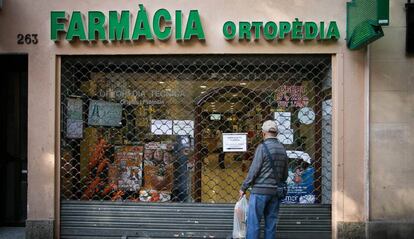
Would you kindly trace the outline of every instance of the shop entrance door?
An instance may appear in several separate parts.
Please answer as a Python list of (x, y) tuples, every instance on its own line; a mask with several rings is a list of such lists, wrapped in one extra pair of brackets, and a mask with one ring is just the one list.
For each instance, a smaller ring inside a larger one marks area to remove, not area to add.
[(0, 125), (1, 129), (0, 144), (0, 196), (0, 226), (24, 226), (27, 215), (27, 138), (27, 70), (28, 64), (26, 55), (0, 55), (1, 73), (0, 71), (1, 87), (1, 102)]
[[(332, 140), (329, 128), (331, 124), (331, 111), (328, 105), (331, 99), (331, 56), (327, 55), (219, 55), (197, 56), (136, 56), (62, 57), (61, 74), (61, 131), (60, 193), (61, 201), (61, 234), (63, 238), (90, 235), (99, 231), (106, 236), (179, 237), (211, 237), (222, 238), (230, 235), (232, 223), (232, 208), (237, 200), (239, 188), (249, 169), (256, 147), (261, 141), (261, 126), (264, 120), (275, 120), (279, 129), (278, 139), (288, 150), (289, 163), (288, 194), (283, 203), (279, 232), (289, 236), (317, 232), (318, 238), (330, 235), (331, 163)], [(244, 149), (229, 151), (224, 149), (223, 135), (234, 133), (245, 139)]]

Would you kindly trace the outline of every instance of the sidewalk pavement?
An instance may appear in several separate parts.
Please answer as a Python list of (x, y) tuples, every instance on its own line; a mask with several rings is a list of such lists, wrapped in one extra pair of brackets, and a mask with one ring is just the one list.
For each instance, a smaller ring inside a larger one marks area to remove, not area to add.
[(25, 228), (23, 227), (0, 227), (0, 239), (25, 239)]

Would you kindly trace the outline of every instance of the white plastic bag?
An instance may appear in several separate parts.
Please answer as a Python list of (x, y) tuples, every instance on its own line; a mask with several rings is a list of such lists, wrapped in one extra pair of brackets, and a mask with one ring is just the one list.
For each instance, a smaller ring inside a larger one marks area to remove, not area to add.
[(245, 238), (246, 236), (246, 227), (248, 208), (248, 199), (247, 201), (245, 194), (236, 204), (234, 210), (233, 232), (233, 238)]

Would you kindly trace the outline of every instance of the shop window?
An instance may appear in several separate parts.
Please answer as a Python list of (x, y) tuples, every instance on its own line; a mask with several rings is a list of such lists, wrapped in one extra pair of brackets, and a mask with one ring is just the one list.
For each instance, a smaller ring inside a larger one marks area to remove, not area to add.
[[(290, 160), (289, 192), (283, 203), (300, 204), (330, 203), (331, 187), (331, 117), (332, 113), (331, 94), (331, 56), (216, 56), (207, 56), (101, 56), (97, 57), (77, 56), (62, 57), (61, 76), (61, 156), (60, 168), (62, 200), (94, 200), (148, 202), (180, 202), (231, 203), (237, 201), (239, 188), (248, 171), (256, 147), (261, 141), (260, 129), (263, 120), (274, 119), (279, 127), (278, 139), (286, 146)], [(245, 148), (230, 150), (223, 146), (223, 136), (231, 132), (246, 140)]]

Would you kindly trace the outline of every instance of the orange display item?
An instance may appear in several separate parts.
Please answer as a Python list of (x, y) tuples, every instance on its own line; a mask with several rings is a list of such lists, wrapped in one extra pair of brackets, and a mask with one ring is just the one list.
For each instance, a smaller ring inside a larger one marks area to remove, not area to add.
[(104, 157), (105, 151), (108, 146), (105, 140), (104, 139), (100, 139), (97, 144), (90, 158), (89, 157), (88, 168), (90, 170), (92, 170), (102, 159)]
[(104, 171), (104, 169), (108, 166), (109, 162), (109, 160), (105, 158), (105, 159), (100, 162), (97, 168), (97, 174), (98, 174)]
[(97, 188), (101, 181), (101, 178), (97, 177), (90, 183), (84, 192), (82, 196), (82, 199), (87, 200), (91, 199), (96, 191)]

